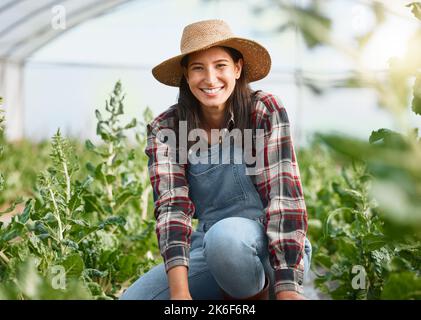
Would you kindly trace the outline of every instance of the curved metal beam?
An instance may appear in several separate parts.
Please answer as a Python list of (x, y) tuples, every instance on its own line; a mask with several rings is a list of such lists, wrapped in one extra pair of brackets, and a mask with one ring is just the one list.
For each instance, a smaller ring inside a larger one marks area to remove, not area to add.
[(55, 5), (59, 3), (62, 3), (67, 0), (52, 0), (52, 1), (36, 9), (21, 17), (7, 26), (1, 30), (0, 31), (0, 37), (4, 36), (4, 35), (23, 24), (27, 23), (27, 22), (41, 13), (45, 12), (45, 10), (47, 10)]
[[(112, 3), (107, 3), (102, 0), (99, 0), (84, 7), (80, 8), (73, 12), (68, 14), (67, 25), (66, 29), (58, 33), (49, 26), (44, 26), (26, 37), (17, 42), (12, 46), (9, 49), (3, 56), (7, 59), (11, 59), (19, 61), (22, 61), (46, 44), (55, 38), (72, 29), (82, 22), (105, 14), (110, 10), (120, 5), (135, 0), (116, 0)], [(29, 44), (27, 49), (23, 48), (24, 46)], [(20, 49), (21, 53), (17, 54)], [(36, 38), (38, 42), (35, 43)]]
[(10, 1), (6, 3), (1, 6), (0, 7), (0, 14), (7, 10), (8, 10), (18, 4), (24, 1), (27, 1), (25, 0), (10, 0)]

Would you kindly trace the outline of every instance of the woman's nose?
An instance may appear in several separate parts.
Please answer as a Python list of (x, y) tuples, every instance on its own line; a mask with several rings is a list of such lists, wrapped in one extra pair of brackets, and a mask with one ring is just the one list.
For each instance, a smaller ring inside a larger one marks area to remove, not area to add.
[(205, 74), (205, 79), (207, 83), (211, 86), (216, 83), (216, 79), (217, 80), (215, 69), (214, 71), (212, 68), (208, 68)]

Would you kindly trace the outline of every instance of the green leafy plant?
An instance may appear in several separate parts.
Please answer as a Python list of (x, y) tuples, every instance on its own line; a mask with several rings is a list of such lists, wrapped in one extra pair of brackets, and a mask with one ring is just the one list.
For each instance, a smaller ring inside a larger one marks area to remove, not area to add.
[[(122, 89), (119, 81), (105, 107), (110, 116), (106, 120), (102, 120), (100, 112), (96, 111), (98, 119), (98, 133), (104, 141), (103, 145), (95, 146), (89, 141), (85, 142), (88, 151), (96, 155), (99, 163), (86, 162), (87, 175), (81, 179), (76, 179), (77, 173), (82, 166), (71, 143), (61, 135), (60, 130), (52, 137), (50, 155), (51, 165), (38, 175), (33, 197), (26, 200), (23, 211), (15, 215), (7, 222), (0, 222), (0, 297), (8, 299), (48, 299), (81, 298), (110, 299), (117, 298), (125, 288), (157, 262), (154, 257), (158, 252), (154, 231), (154, 221), (141, 216), (141, 208), (144, 182), (142, 180), (145, 169), (140, 167), (146, 163), (146, 157), (128, 146), (124, 132), (136, 127), (136, 120), (124, 126), (119, 125), (119, 117), (124, 114)], [(137, 134), (138, 142), (144, 139), (141, 134)], [(10, 208), (4, 212), (11, 212)]]
[[(3, 128), (4, 117), (2, 113), (4, 112), (0, 109), (0, 135), (2, 135), (4, 129)], [(0, 191), (3, 190), (4, 186), (4, 178), (0, 171)], [(0, 145), (0, 158), (3, 152), (3, 146)], [(2, 97), (0, 97), (0, 107), (2, 104)]]
[[(333, 155), (321, 160), (329, 165), (319, 173), (312, 165), (303, 170), (303, 176), (310, 174), (310, 180), (304, 179), (311, 187), (304, 187), (310, 195), (305, 198), (309, 205), (309, 235), (316, 240), (313, 269), (318, 276), (315, 285), (336, 299), (358, 299), (401, 298), (420, 299), (420, 273), (421, 191), (420, 181), (421, 145), (418, 131), (411, 126), (408, 116), (408, 98), (412, 95), (412, 112), (420, 115), (420, 75), (421, 61), (418, 53), (421, 46), (421, 29), (416, 30), (408, 43), (404, 57), (390, 59), (388, 70), (380, 77), (363, 67), (360, 62), (360, 52), (370, 41), (378, 26), (384, 22), (384, 8), (374, 1), (370, 6), (377, 20), (372, 29), (355, 40), (357, 47), (349, 45), (340, 39), (334, 39), (320, 6), (315, 1), (304, 8), (281, 2), (279, 7), (293, 13), (285, 19), (299, 30), (308, 48), (324, 45), (330, 46), (354, 62), (355, 75), (346, 81), (332, 83), (332, 87), (371, 88), (377, 96), (379, 106), (390, 113), (395, 122), (396, 131), (384, 128), (373, 131), (368, 141), (343, 136), (326, 134), (316, 136), (316, 143), (326, 145)], [(360, 287), (355, 285), (356, 274), (352, 271), (359, 266), (364, 270), (365, 284)], [(420, 20), (418, 1), (407, 5)], [(401, 290), (393, 292), (401, 278), (402, 284)], [(313, 81), (307, 80), (312, 91)], [(317, 94), (322, 94), (323, 90), (318, 87)], [(306, 16), (312, 16), (314, 21), (310, 21)], [(323, 186), (317, 184), (319, 178)]]
[[(316, 286), (323, 292), (335, 299), (420, 299), (419, 282), (419, 272), (421, 265), (421, 247), (416, 235), (420, 228), (416, 225), (408, 224), (404, 227), (393, 220), (387, 219), (371, 191), (375, 177), (366, 162), (356, 159), (352, 160), (347, 156), (341, 156), (325, 146), (323, 142), (326, 136), (319, 136), (308, 149), (299, 151), (300, 165), (309, 218), (309, 229), (308, 234), (313, 246), (312, 268), (318, 277), (315, 281)], [(393, 287), (397, 285), (401, 274), (403, 287), (400, 291), (394, 291)], [(341, 139), (338, 143), (344, 150), (349, 150)], [(362, 157), (362, 152), (354, 152)], [(360, 275), (363, 280), (358, 282)]]

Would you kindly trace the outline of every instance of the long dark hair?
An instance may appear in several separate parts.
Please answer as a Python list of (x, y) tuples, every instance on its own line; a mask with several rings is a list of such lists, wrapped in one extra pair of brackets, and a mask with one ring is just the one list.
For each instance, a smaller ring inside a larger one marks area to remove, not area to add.
[[(235, 124), (234, 128), (240, 129), (244, 137), (244, 129), (251, 128), (251, 118), (252, 108), (254, 107), (253, 98), (255, 93), (250, 87), (245, 75), (244, 69), (243, 67), (240, 76), (237, 80), (233, 91), (226, 103), (224, 122), (223, 128), (227, 127), (231, 112), (234, 114), (234, 120)], [(186, 79), (183, 74), (180, 82), (177, 108), (178, 120), (183, 121), (187, 121), (187, 133), (194, 129), (203, 128), (202, 123), (201, 110), (199, 101), (193, 94), (190, 89)], [(231, 57), (236, 64), (243, 56), (238, 50), (228, 47), (221, 46)], [(188, 54), (181, 60), (181, 65), (187, 68), (188, 64)], [(188, 148), (196, 142), (193, 141), (188, 141)]]

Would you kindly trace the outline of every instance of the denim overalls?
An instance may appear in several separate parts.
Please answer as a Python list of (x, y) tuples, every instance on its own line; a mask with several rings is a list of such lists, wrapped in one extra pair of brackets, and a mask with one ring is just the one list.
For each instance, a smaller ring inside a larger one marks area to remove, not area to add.
[[(191, 164), (189, 161), (187, 178), (189, 183), (189, 195), (196, 207), (194, 218), (199, 219), (198, 231), (202, 231), (206, 232), (215, 222), (228, 217), (241, 217), (263, 222), (264, 216), (262, 203), (259, 195), (252, 182), (250, 177), (245, 174), (245, 165), (242, 160), (242, 149), (235, 146), (232, 141), (229, 146), (221, 143), (213, 144), (204, 154), (199, 156), (203, 163)], [(190, 152), (189, 159), (192, 157)], [(222, 152), (224, 147), (225, 153)]]
[[(265, 218), (260, 197), (250, 177), (245, 174), (246, 166), (243, 160), (242, 151), (231, 142), (227, 144), (214, 144), (202, 154), (197, 155), (196, 160), (200, 159), (200, 163), (191, 163), (193, 154), (189, 152), (189, 160), (188, 169), (186, 173), (189, 184), (189, 195), (196, 208), (194, 217), (199, 220), (196, 230), (192, 233), (188, 274), (190, 292), (193, 299), (222, 299), (221, 288), (234, 297), (246, 297), (254, 295), (263, 288), (266, 274), (270, 281), (270, 298), (274, 299), (273, 285), (274, 281), (274, 273), (269, 261), (267, 237), (265, 233), (263, 223)], [(163, 262), (143, 275), (123, 294), (122, 299), (169, 299), (169, 287)], [(305, 276), (308, 271), (311, 258), (311, 245), (306, 237), (304, 258)]]

